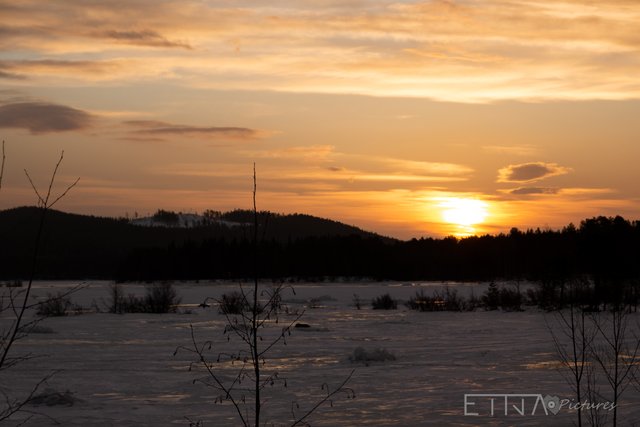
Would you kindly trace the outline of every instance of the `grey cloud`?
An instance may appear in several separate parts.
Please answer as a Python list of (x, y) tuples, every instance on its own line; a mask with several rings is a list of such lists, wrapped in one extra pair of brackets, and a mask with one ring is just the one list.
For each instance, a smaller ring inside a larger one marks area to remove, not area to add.
[(93, 117), (87, 112), (70, 107), (56, 104), (40, 102), (23, 102), (19, 103), (6, 104), (0, 106), (0, 128), (20, 128), (27, 129), (33, 134), (41, 133), (71, 131), (84, 129), (90, 127)]
[(549, 194), (558, 194), (559, 189), (555, 188), (541, 187), (522, 187), (510, 191), (510, 194), (519, 195), (528, 195)]
[(241, 127), (205, 127), (174, 124), (158, 121), (135, 120), (133, 121), (126, 121), (125, 124), (136, 127), (142, 128), (131, 132), (138, 135), (148, 135), (154, 137), (165, 135), (181, 135), (214, 138), (249, 139), (254, 139), (260, 137), (260, 131), (253, 129)]
[(104, 37), (126, 43), (131, 44), (155, 47), (164, 47), (177, 48), (192, 49), (192, 47), (187, 43), (179, 41), (172, 41), (167, 39), (157, 32), (150, 30), (135, 31), (131, 30), (127, 31), (110, 30), (99, 34)]
[(510, 165), (498, 171), (498, 182), (531, 182), (541, 180), (551, 176), (561, 175), (570, 172), (570, 168), (563, 167), (553, 163), (536, 162), (514, 165)]

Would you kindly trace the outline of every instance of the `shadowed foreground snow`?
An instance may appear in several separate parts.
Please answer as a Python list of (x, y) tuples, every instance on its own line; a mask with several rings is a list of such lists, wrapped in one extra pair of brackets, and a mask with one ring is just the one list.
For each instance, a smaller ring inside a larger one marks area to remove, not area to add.
[[(275, 369), (288, 380), (286, 389), (278, 383), (266, 391), (265, 419), (277, 425), (287, 425), (294, 400), (304, 409), (322, 395), (321, 384), (337, 385), (355, 368), (349, 387), (355, 391), (356, 399), (335, 398), (333, 406), (325, 405), (311, 419), (312, 426), (379, 426), (572, 425), (574, 414), (566, 410), (546, 416), (540, 407), (534, 416), (520, 416), (512, 409), (506, 417), (497, 402), (494, 417), (489, 416), (489, 401), (471, 397), (468, 412), (481, 412), (481, 416), (464, 416), (464, 393), (508, 393), (554, 395), (570, 399), (570, 389), (556, 369), (557, 360), (545, 321), (553, 318), (532, 308), (525, 312), (412, 312), (400, 304), (398, 310), (382, 311), (370, 309), (369, 299), (387, 292), (404, 301), (423, 285), (427, 293), (434, 284), (410, 285), (379, 283), (373, 284), (295, 284), (296, 296), (287, 291), (284, 298), (290, 309), (306, 309), (301, 321), (312, 327), (295, 329), (285, 345), (277, 345), (268, 356), (266, 370)], [(225, 283), (177, 283), (186, 314), (89, 314), (46, 319), (41, 325), (41, 333), (32, 334), (15, 346), (17, 351), (48, 355), (2, 373), (2, 387), (25, 390), (51, 371), (60, 370), (47, 384), (50, 392), (72, 392), (74, 405), (30, 406), (66, 426), (142, 426), (189, 425), (185, 416), (206, 426), (239, 426), (233, 407), (213, 403), (218, 393), (192, 381), (204, 374), (200, 368), (188, 369), (193, 357), (184, 351), (172, 356), (177, 346), (190, 344), (190, 323), (201, 340), (214, 340), (216, 352), (239, 347), (237, 340), (228, 344), (223, 332), (225, 321), (216, 308), (195, 307), (208, 296), (217, 297), (238, 287)], [(640, 394), (631, 386), (625, 393), (619, 415), (623, 426), (640, 419)], [(108, 298), (108, 282), (93, 282), (72, 299), (85, 307)], [(368, 351), (385, 348), (396, 360), (355, 364), (348, 359), (359, 346)], [(69, 285), (62, 283), (37, 283), (34, 293), (41, 298)], [(282, 315), (279, 324), (268, 327), (264, 339), (278, 332), (290, 316)], [(30, 426), (56, 425), (46, 418), (37, 417), (26, 423)], [(219, 370), (230, 377), (238, 365), (220, 363)], [(363, 300), (363, 310), (356, 310), (351, 303), (354, 292)], [(125, 285), (126, 292), (143, 294), (143, 285)], [(467, 295), (472, 286), (452, 284)], [(534, 400), (527, 400), (526, 412), (532, 412)], [(478, 284), (474, 291), (479, 296), (486, 288)]]

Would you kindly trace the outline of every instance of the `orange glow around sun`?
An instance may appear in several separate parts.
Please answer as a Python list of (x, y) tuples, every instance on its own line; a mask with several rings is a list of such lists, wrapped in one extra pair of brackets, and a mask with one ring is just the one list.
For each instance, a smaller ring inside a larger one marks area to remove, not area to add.
[(449, 197), (451, 198), (443, 198), (439, 205), (441, 209), (442, 219), (447, 223), (455, 227), (453, 234), (457, 236), (465, 236), (475, 234), (477, 230), (476, 226), (483, 223), (489, 214), (487, 203), (478, 199)]

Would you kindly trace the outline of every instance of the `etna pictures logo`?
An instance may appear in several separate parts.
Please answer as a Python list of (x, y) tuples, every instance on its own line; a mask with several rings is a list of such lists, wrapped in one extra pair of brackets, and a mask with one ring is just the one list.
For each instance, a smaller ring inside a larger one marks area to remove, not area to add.
[(614, 409), (616, 405), (611, 402), (593, 403), (588, 401), (578, 402), (568, 399), (561, 399), (557, 396), (537, 394), (464, 394), (464, 416), (534, 416), (539, 415), (543, 416), (556, 415), (562, 410), (568, 410), (572, 411), (592, 409), (609, 411)]

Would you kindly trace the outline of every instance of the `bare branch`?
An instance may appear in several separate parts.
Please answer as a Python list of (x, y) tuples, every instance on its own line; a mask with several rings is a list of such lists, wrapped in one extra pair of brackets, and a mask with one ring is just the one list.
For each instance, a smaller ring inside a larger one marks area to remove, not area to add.
[(52, 189), (59, 167), (63, 160), (64, 156), (64, 151), (61, 151), (61, 153), (58, 161), (55, 166), (54, 170), (51, 176), (46, 196), (45, 200), (45, 204), (48, 208), (49, 207), (47, 204), (50, 198)]
[[(201, 365), (209, 376), (193, 380), (222, 392), (215, 402), (230, 401), (244, 426), (259, 427), (268, 423), (261, 420), (263, 403), (261, 396), (263, 390), (276, 384), (287, 386), (287, 379), (276, 370), (261, 372), (267, 364), (266, 354), (278, 343), (286, 343), (286, 339), (294, 325), (304, 315), (304, 310), (295, 313), (294, 320), (286, 322), (277, 336), (268, 340), (264, 348), (260, 344), (263, 340), (260, 329), (267, 328), (274, 320), (278, 323), (278, 313), (282, 310), (281, 297), (283, 285), (260, 291), (259, 276), (258, 215), (256, 199), (257, 190), (256, 166), (254, 162), (253, 169), (253, 189), (252, 193), (253, 211), (252, 247), (253, 251), (253, 275), (252, 286), (245, 289), (241, 281), (238, 286), (239, 291), (217, 301), (226, 323), (223, 332), (229, 343), (234, 336), (240, 339), (240, 343), (244, 348), (230, 353), (218, 352), (216, 362), (226, 362), (232, 365), (239, 364), (234, 377), (228, 380), (214, 371), (214, 364), (207, 359), (205, 352), (211, 352), (212, 343), (208, 341), (201, 345), (196, 340), (193, 326), (191, 326), (191, 337), (192, 343), (189, 347), (179, 346), (174, 354), (183, 349), (197, 357), (197, 361), (192, 363), (190, 367), (195, 364)], [(330, 389), (328, 384), (323, 384), (322, 389), (327, 394), (300, 417), (296, 417), (292, 406), (292, 426), (309, 425), (306, 419), (321, 406), (339, 393), (345, 393), (349, 399), (355, 396), (353, 390), (345, 386), (355, 371), (351, 371), (348, 377), (335, 389)], [(202, 305), (206, 306), (207, 298)]]
[(55, 371), (49, 374), (43, 378), (37, 383), (34, 386), (26, 397), (18, 400), (11, 400), (9, 396), (5, 395), (5, 404), (9, 404), (0, 413), (0, 422), (6, 420), (18, 412), (21, 411), (24, 406), (31, 401), (41, 386), (59, 372)]
[(4, 173), (5, 159), (5, 142), (3, 139), (2, 144), (2, 159), (0, 167), (0, 190), (2, 187), (2, 182)]
[[(41, 243), (46, 216), (51, 206), (67, 195), (70, 190), (76, 185), (79, 179), (69, 186), (55, 199), (53, 203), (49, 203), (55, 179), (64, 156), (62, 152), (51, 176), (47, 192), (45, 197), (39, 192), (27, 170), (23, 170), (33, 190), (37, 197), (40, 210), (40, 216), (37, 228), (33, 252), (31, 258), (31, 264), (28, 283), (25, 289), (14, 294), (12, 289), (9, 293), (9, 307), (13, 313), (14, 319), (7, 333), (2, 334), (0, 357), (0, 370), (7, 369), (18, 363), (36, 357), (30, 354), (17, 356), (9, 355), (16, 341), (27, 335), (41, 319), (25, 322), (24, 318), (26, 311), (34, 306), (29, 301), (40, 255)], [(37, 390), (41, 384), (51, 377), (52, 374), (45, 377), (36, 385), (27, 399), (23, 400), (10, 401), (8, 397), (4, 400), (7, 406), (0, 411), (0, 421), (8, 418), (17, 412), (22, 410), (24, 406)], [(64, 294), (53, 298), (61, 298), (82, 288), (85, 284), (80, 284)], [(4, 172), (4, 141), (3, 143), (3, 159), (0, 174)], [(3, 304), (2, 311), (6, 310)], [(20, 296), (21, 302), (17, 301)], [(4, 304), (4, 297), (1, 302)]]
[(80, 180), (80, 176), (75, 181), (66, 188), (55, 200), (48, 205), (48, 208), (52, 208), (58, 201), (65, 197), (70, 190), (77, 185)]
[(25, 168), (24, 170), (25, 174), (26, 175), (33, 190), (38, 198), (39, 204), (42, 207), (46, 206), (46, 202), (44, 198), (41, 196), (28, 172)]
[(317, 410), (321, 406), (328, 401), (330, 401), (333, 396), (339, 393), (347, 393), (348, 398), (354, 398), (355, 394), (353, 390), (345, 387), (348, 382), (354, 374), (355, 370), (352, 370), (342, 383), (331, 392), (327, 384), (323, 384), (323, 389), (327, 391), (327, 395), (319, 401), (309, 410), (302, 416), (294, 420), (290, 427), (294, 427), (300, 425), (306, 424), (305, 420)]

